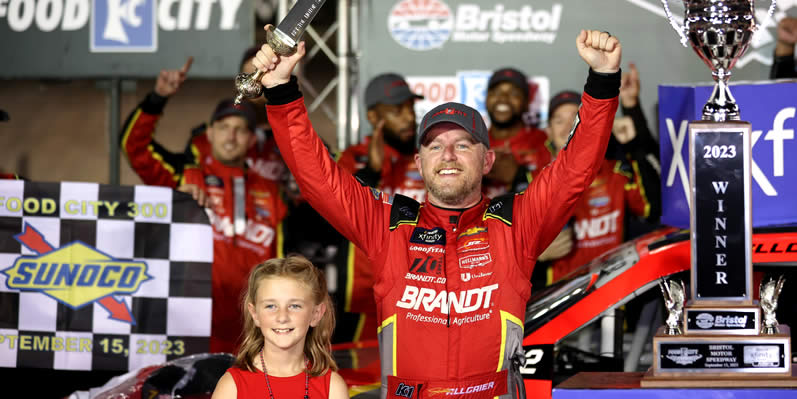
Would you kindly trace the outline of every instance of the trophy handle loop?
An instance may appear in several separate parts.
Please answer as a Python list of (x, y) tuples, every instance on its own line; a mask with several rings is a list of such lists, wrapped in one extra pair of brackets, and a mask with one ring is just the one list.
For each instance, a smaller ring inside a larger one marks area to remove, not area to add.
[[(777, 0), (771, 0), (771, 2), (768, 10), (768, 14), (767, 18), (770, 19), (772, 18), (776, 8), (777, 4)], [(758, 30), (760, 26), (761, 25), (757, 24), (756, 23), (754, 32)]]
[[(687, 46), (688, 39), (685, 33), (685, 26), (679, 26), (675, 20), (670, 10), (668, 0), (661, 0), (664, 8), (665, 14), (670, 24), (675, 31), (679, 34), (681, 43), (684, 47), (688, 47)], [(772, 0), (773, 3), (777, 0)]]

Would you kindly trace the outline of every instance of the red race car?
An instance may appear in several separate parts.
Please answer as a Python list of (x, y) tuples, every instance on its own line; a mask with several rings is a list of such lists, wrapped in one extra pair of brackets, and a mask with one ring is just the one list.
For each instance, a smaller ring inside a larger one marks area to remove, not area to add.
[[(528, 398), (550, 398), (553, 388), (559, 383), (580, 371), (646, 371), (652, 363), (652, 337), (656, 329), (663, 324), (664, 309), (657, 283), (660, 278), (675, 278), (689, 284), (690, 245), (688, 232), (665, 228), (624, 244), (576, 270), (565, 278), (533, 295), (527, 306), (524, 333), (525, 363), (520, 365)], [(186, 398), (208, 398), (216, 381), (233, 360), (230, 355), (197, 355), (175, 360), (163, 365), (147, 367), (118, 378), (95, 392), (105, 392), (95, 397), (109, 397), (124, 391), (130, 398), (180, 394)], [(758, 285), (765, 275), (786, 275), (787, 285), (781, 296), (777, 316), (781, 323), (795, 325), (793, 319), (797, 318), (797, 290), (791, 288), (797, 279), (797, 226), (788, 227), (755, 229), (753, 239), (754, 286)], [(334, 354), (352, 396), (378, 398), (380, 375), (377, 341), (333, 345)]]
[[(652, 337), (658, 327), (664, 324), (664, 307), (657, 284), (660, 278), (677, 278), (689, 285), (690, 244), (688, 231), (664, 228), (624, 244), (583, 266), (553, 285), (533, 294), (527, 306), (524, 330), (525, 363), (520, 366), (528, 398), (550, 398), (554, 386), (580, 371), (646, 371), (652, 364)], [(797, 226), (754, 229), (753, 240), (754, 288), (765, 275), (786, 275), (787, 285), (781, 296), (777, 317), (781, 323), (794, 325), (797, 292), (789, 288), (797, 279), (797, 252)], [(376, 342), (336, 345), (335, 355), (350, 389), (350, 396), (378, 397), (379, 379), (379, 362)]]

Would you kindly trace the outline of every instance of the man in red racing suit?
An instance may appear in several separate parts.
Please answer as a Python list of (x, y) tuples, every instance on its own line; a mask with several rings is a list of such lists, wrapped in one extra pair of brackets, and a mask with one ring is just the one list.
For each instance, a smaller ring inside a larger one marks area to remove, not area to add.
[(240, 299), (250, 271), (256, 264), (274, 257), (277, 251), (279, 225), (285, 216), (286, 210), (277, 185), (246, 166), (246, 151), (255, 144), (253, 107), (246, 102), (237, 107), (229, 100), (223, 100), (216, 108), (206, 135), (211, 147), (206, 161), (197, 166), (189, 166), (184, 169), (178, 190), (193, 194), (200, 204), (206, 206), (213, 232), (212, 296), (213, 300), (210, 345), (210, 352), (235, 352), (243, 326)]
[[(463, 398), (511, 397), (516, 379), (509, 371), (522, 348), (524, 310), (531, 291), (529, 280), (536, 256), (553, 240), (569, 217), (577, 199), (590, 184), (604, 156), (618, 102), (620, 43), (606, 33), (582, 31), (577, 39), (579, 54), (592, 67), (583, 94), (583, 103), (568, 146), (553, 163), (544, 169), (524, 193), (505, 195), (492, 200), (481, 195), (481, 177), (488, 172), (496, 155), (490, 152), (486, 126), (478, 112), (462, 104), (448, 103), (434, 108), (423, 118), (418, 133), (419, 165), (430, 193), (423, 205), (403, 195), (392, 196), (364, 186), (328, 158), (327, 152), (311, 125), (295, 78), (289, 75), (305, 51), (302, 43), (294, 56), (277, 58), (266, 45), (256, 57), (256, 67), (267, 72), (262, 80), (269, 103), (267, 109), (282, 156), (310, 204), (335, 227), (369, 256), (376, 279), (374, 290), (380, 322), (379, 335), (382, 382), (381, 398), (397, 396), (409, 399), (456, 395)], [(458, 202), (442, 192), (435, 194), (435, 188), (450, 188), (449, 182), (463, 182), (465, 206), (443, 207), (439, 205)], [(435, 156), (443, 160), (433, 167)]]

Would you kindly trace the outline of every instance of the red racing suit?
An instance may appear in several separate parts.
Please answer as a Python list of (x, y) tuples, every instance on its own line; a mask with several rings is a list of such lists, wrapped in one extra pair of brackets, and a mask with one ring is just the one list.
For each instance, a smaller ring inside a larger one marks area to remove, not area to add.
[[(340, 166), (354, 175), (370, 187), (374, 187), (388, 194), (400, 194), (411, 198), (422, 203), (426, 196), (426, 188), (414, 160), (414, 155), (403, 154), (388, 144), (384, 144), (384, 160), (382, 170), (378, 173), (368, 168), (370, 136), (364, 142), (347, 148), (338, 160)], [(347, 285), (344, 300), (344, 312), (360, 313), (360, 322), (352, 341), (362, 341), (376, 338), (378, 323), (373, 293), (374, 280), (373, 269), (366, 254), (352, 243), (349, 248), (346, 276)]]
[[(121, 146), (132, 168), (145, 184), (177, 188), (186, 165), (200, 165), (210, 161), (211, 155), (210, 145), (204, 132), (204, 125), (195, 129), (189, 144), (183, 153), (176, 153), (168, 151), (154, 139), (156, 126), (161, 117), (168, 98), (162, 97), (153, 92), (149, 94), (127, 118), (121, 132)], [(273, 139), (266, 137), (265, 133), (258, 133), (258, 144), (252, 148), (247, 155), (247, 162), (249, 168), (269, 180), (278, 181), (282, 178), (285, 168)]]
[[(212, 158), (198, 167), (186, 167), (181, 184), (194, 184), (207, 193), (210, 206), (207, 210), (213, 231), (214, 255), (212, 270), (212, 319), (210, 345), (211, 352), (236, 352), (239, 337), (243, 327), (240, 299), (252, 267), (275, 256), (280, 230), (279, 225), (285, 216), (286, 208), (281, 198), (278, 186), (251, 170), (227, 166)], [(236, 206), (243, 206), (244, 212), (236, 217)]]
[(477, 204), (467, 209), (445, 209), (400, 195), (390, 196), (376, 189), (364, 187), (347, 172), (330, 160), (326, 150), (311, 125), (295, 77), (288, 83), (267, 90), (269, 116), (283, 157), (309, 203), (339, 231), (365, 252), (374, 268), (375, 281), (374, 292), (380, 324), (379, 335), (382, 382), (381, 398), (396, 395), (411, 399), (455, 395), (464, 398), (510, 397), (513, 388), (509, 371), (512, 361), (522, 350), (522, 344), (525, 307), (531, 291), (529, 279), (537, 255), (547, 247), (569, 217), (578, 198), (593, 179), (604, 156), (618, 102), (619, 72), (608, 76), (590, 72), (574, 132), (569, 143), (556, 160), (542, 171), (524, 193), (506, 195), (492, 200), (485, 197)]
[(552, 281), (557, 281), (573, 270), (624, 242), (624, 222), (626, 218), (626, 208), (638, 216), (649, 217), (651, 208), (651, 204), (646, 195), (637, 162), (624, 163), (623, 161), (605, 159), (602, 164), (597, 176), (583, 196), (579, 199), (573, 214), (573, 229), (575, 245), (570, 254), (555, 261), (552, 266), (553, 272)]
[(483, 192), (491, 199), (508, 192), (519, 192), (524, 190), (533, 179), (553, 158), (553, 152), (548, 141), (547, 135), (542, 131), (530, 126), (526, 126), (511, 138), (498, 140), (490, 136), (490, 148), (496, 150), (503, 148), (509, 149), (519, 167), (517, 175), (511, 186), (489, 179), (484, 180)]

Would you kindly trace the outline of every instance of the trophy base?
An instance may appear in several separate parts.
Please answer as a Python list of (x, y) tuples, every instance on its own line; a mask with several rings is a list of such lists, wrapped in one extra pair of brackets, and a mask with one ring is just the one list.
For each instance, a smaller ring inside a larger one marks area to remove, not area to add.
[(735, 335), (701, 335), (697, 334), (674, 336), (664, 334), (664, 327), (660, 327), (653, 339), (653, 363), (652, 372), (654, 376), (690, 380), (720, 378), (738, 379), (742, 376), (783, 378), (792, 376), (790, 331), (787, 325), (781, 325), (780, 333), (772, 335), (743, 336)]
[(797, 388), (797, 369), (793, 365), (791, 375), (773, 377), (757, 375), (758, 374), (744, 375), (735, 374), (730, 378), (724, 378), (713, 375), (702, 375), (692, 378), (684, 378), (668, 376), (656, 376), (651, 368), (645, 373), (640, 381), (640, 387), (645, 388), (723, 388), (727, 387), (758, 388)]
[(739, 335), (754, 336), (759, 334), (761, 322), (761, 310), (756, 300), (751, 305), (727, 303), (713, 305), (700, 302), (694, 304), (691, 300), (684, 309), (684, 335)]

